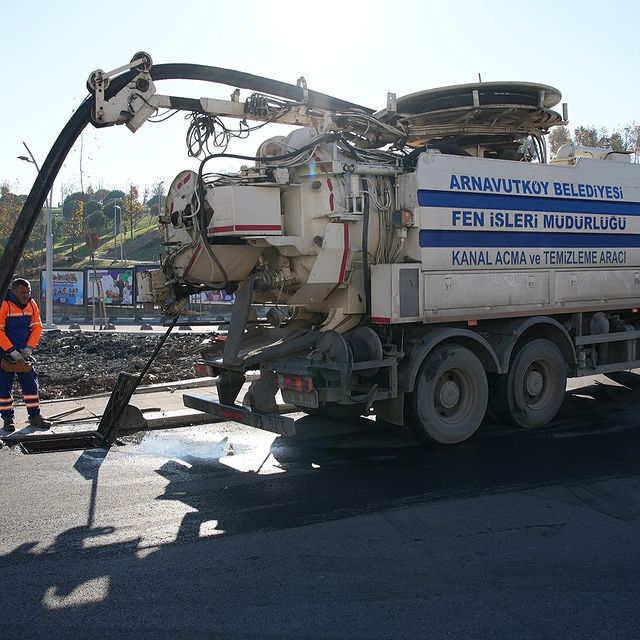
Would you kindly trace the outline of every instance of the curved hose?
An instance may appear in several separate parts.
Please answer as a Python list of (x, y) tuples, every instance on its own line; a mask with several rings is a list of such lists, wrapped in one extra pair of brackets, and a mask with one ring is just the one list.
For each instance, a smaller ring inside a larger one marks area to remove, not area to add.
[[(0, 300), (4, 299), (14, 273), (40, 211), (70, 150), (79, 136), (90, 121), (93, 100), (90, 96), (83, 101), (62, 130), (48, 154), (23, 206), (0, 259)], [(150, 73), (154, 80), (184, 79), (220, 83), (267, 93), (302, 102), (305, 95), (302, 87), (238, 71), (202, 65), (186, 64), (161, 64), (151, 68)], [(308, 91), (308, 105), (329, 109), (359, 108), (373, 114), (372, 110), (314, 91)], [(111, 80), (104, 94), (107, 100), (115, 95), (138, 75), (138, 71), (131, 70)]]

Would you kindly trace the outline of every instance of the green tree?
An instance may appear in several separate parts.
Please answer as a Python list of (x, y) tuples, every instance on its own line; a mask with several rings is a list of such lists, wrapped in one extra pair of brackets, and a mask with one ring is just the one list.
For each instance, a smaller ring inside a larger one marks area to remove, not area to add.
[(87, 225), (88, 229), (93, 230), (103, 230), (106, 225), (106, 219), (102, 209), (98, 209), (90, 213), (88, 213), (86, 217)]
[(102, 205), (97, 201), (92, 199), (87, 201), (85, 207), (85, 213), (88, 218), (94, 212), (102, 209)]
[(19, 212), (19, 206), (17, 198), (11, 191), (7, 182), (3, 182), (0, 186), (0, 245), (3, 250), (14, 226), (16, 218)]
[(609, 147), (610, 142), (608, 132), (604, 129), (598, 129), (594, 126), (584, 127), (586, 126), (579, 126), (574, 129), (574, 142), (578, 145), (596, 147)]
[(612, 150), (617, 151), (626, 151), (622, 133), (620, 131), (614, 130), (608, 138), (609, 146)]
[(63, 218), (62, 211), (62, 207), (52, 209), (52, 228), (54, 239), (58, 239), (64, 237), (64, 228), (65, 222)]
[(590, 146), (621, 151), (632, 152), (632, 162), (638, 162), (640, 158), (640, 126), (635, 122), (609, 132), (605, 127), (599, 129), (594, 126), (579, 126), (574, 129), (574, 135), (573, 140), (568, 129), (564, 126), (553, 128), (548, 139), (548, 145), (553, 154), (564, 144), (573, 142), (577, 145)]
[(158, 193), (156, 193), (150, 198), (146, 201), (147, 206), (151, 207), (156, 206), (156, 208), (161, 200), (161, 199)]
[(105, 203), (106, 197), (109, 193), (109, 190), (102, 188), (98, 189), (97, 189), (94, 195), (95, 200), (101, 203)]
[(65, 224), (65, 234), (69, 239), (72, 247), (71, 252), (71, 257), (75, 258), (75, 249), (80, 240), (83, 236), (85, 227), (84, 210), (84, 203), (80, 200), (75, 200), (74, 206), (70, 217)]
[[(102, 210), (105, 220), (109, 222), (110, 226), (114, 227), (114, 224), (119, 224), (121, 214), (123, 205), (123, 200), (119, 199), (114, 199), (103, 205)], [(120, 207), (120, 213), (118, 214), (115, 207)]]
[[(18, 272), (29, 278), (36, 277), (41, 257), (43, 253), (45, 238), (45, 217), (41, 212), (39, 218), (34, 225), (27, 241), (18, 265)], [(8, 183), (4, 182), (0, 186), (0, 248), (4, 249), (27, 196), (13, 194)]]
[(129, 231), (131, 239), (137, 222), (144, 212), (144, 208), (143, 204), (139, 202), (139, 197), (138, 188), (135, 186), (131, 186), (129, 193), (123, 199), (122, 211), (124, 226), (124, 232)]
[(565, 125), (553, 127), (548, 137), (548, 143), (549, 149), (553, 154), (557, 153), (558, 149), (565, 144), (571, 143), (572, 141), (570, 131)]
[(125, 196), (125, 192), (120, 190), (113, 190), (107, 192), (102, 201), (106, 205), (113, 201), (121, 201)]
[(65, 220), (69, 220), (73, 215), (76, 206), (76, 202), (80, 202), (84, 204), (86, 202), (87, 198), (85, 194), (81, 192), (70, 193), (64, 200), (63, 205), (63, 216)]
[(623, 127), (620, 131), (622, 137), (623, 147), (626, 151), (632, 152), (632, 162), (638, 162), (640, 158), (640, 126), (635, 121)]

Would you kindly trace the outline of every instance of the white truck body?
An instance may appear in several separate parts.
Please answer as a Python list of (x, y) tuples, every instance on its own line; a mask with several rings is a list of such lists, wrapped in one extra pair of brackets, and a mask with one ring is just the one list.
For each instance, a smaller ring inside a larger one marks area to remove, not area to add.
[[(494, 419), (530, 428), (552, 421), (564, 399), (567, 377), (603, 373), (613, 374), (640, 366), (636, 347), (640, 338), (640, 170), (624, 152), (566, 144), (548, 164), (545, 137), (553, 126), (567, 124), (567, 110), (554, 111), (562, 96), (551, 86), (521, 82), (481, 83), (433, 89), (398, 98), (391, 94), (380, 112), (310, 91), (302, 77), (295, 86), (224, 69), (185, 65), (154, 67), (149, 55), (140, 51), (130, 64), (108, 73), (98, 70), (89, 77), (95, 126), (125, 124), (134, 132), (160, 108), (191, 110), (189, 154), (201, 158), (199, 171), (182, 171), (172, 183), (161, 218), (167, 253), (160, 270), (150, 274), (148, 295), (169, 315), (179, 313), (189, 293), (210, 289), (237, 290), (236, 301), (222, 357), (201, 361), (199, 371), (219, 374), (219, 402), (185, 395), (185, 403), (210, 413), (288, 435), (296, 431), (292, 420), (280, 416), (275, 393), (304, 411), (339, 417), (372, 416), (410, 428), (416, 436), (444, 444), (458, 443), (474, 435), (488, 410)], [(232, 133), (220, 118), (239, 118), (244, 124), (234, 135), (245, 136), (247, 120), (298, 126), (289, 134), (264, 141), (237, 174), (213, 173), (208, 161), (222, 157)], [(237, 88), (230, 100), (177, 98), (156, 94), (154, 80), (174, 79), (179, 70), (181, 77), (236, 85), (255, 91), (242, 102)], [(267, 322), (249, 322), (251, 304), (274, 305)], [(236, 401), (249, 370), (260, 372), (241, 405)], [(209, 137), (225, 147), (220, 154), (208, 153)]]

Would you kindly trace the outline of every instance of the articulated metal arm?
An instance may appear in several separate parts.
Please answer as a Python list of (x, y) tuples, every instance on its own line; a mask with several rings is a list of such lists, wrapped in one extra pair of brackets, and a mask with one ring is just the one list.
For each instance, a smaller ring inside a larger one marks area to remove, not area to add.
[(124, 124), (133, 132), (137, 131), (148, 119), (156, 114), (159, 109), (179, 110), (202, 113), (215, 116), (262, 122), (273, 121), (283, 124), (310, 126), (319, 122), (329, 123), (328, 112), (316, 109), (314, 117), (307, 105), (292, 102), (278, 105), (264, 104), (258, 109), (254, 109), (252, 103), (236, 100), (225, 100), (206, 98), (195, 99), (157, 94), (151, 75), (145, 71), (135, 76), (117, 95), (107, 100), (103, 91), (95, 91), (95, 105), (92, 111), (92, 120), (97, 127)]
[[(307, 108), (326, 109), (358, 109), (370, 114), (373, 110), (298, 86), (223, 68), (186, 64), (168, 64), (151, 67), (151, 56), (142, 52), (136, 54), (130, 63), (106, 73), (100, 70), (92, 73), (87, 84), (92, 95), (81, 103), (59, 135), (46, 158), (22, 209), (0, 259), (0, 301), (5, 296), (38, 215), (61, 167), (73, 145), (89, 122), (97, 126), (126, 123), (135, 131), (159, 106), (207, 112), (200, 101), (184, 98), (156, 97), (153, 81), (174, 79), (195, 80), (219, 83), (255, 91), (303, 103)], [(232, 102), (231, 107), (216, 105), (210, 107), (222, 111), (229, 107), (232, 117), (241, 103)]]
[[(320, 93), (308, 90), (305, 82), (293, 85), (250, 74), (227, 69), (199, 65), (175, 64), (152, 66), (150, 55), (142, 52), (135, 55), (131, 63), (106, 73), (98, 69), (89, 76), (88, 87), (93, 94), (92, 120), (97, 127), (125, 123), (131, 131), (135, 131), (150, 117), (162, 108), (195, 111), (211, 115), (258, 121), (271, 121), (276, 120), (280, 123), (306, 126), (323, 118), (326, 111), (356, 109), (370, 115), (374, 110)], [(176, 79), (208, 81), (251, 90), (290, 101), (279, 105), (269, 104), (267, 99), (259, 105), (239, 102), (237, 89), (228, 101), (208, 98), (194, 99), (156, 94), (154, 80)], [(120, 91), (109, 96), (107, 90), (114, 80), (120, 80)], [(316, 109), (315, 117), (310, 113)]]

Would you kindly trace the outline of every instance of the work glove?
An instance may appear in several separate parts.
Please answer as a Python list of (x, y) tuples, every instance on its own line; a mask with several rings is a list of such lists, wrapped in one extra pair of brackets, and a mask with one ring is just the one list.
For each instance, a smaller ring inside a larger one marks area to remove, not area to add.
[(14, 349), (14, 350), (8, 353), (7, 355), (15, 362), (19, 363), (23, 363), (26, 361), (25, 360), (22, 354), (18, 351)]
[(25, 360), (31, 357), (33, 350), (31, 347), (26, 347), (20, 350), (20, 354), (22, 355)]

